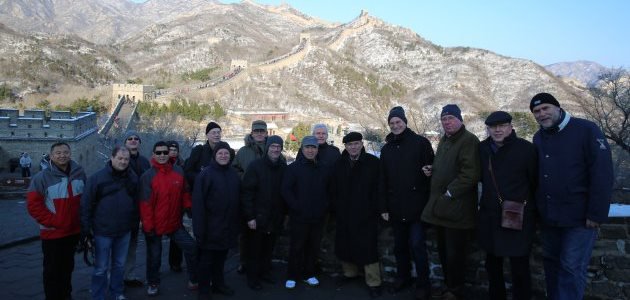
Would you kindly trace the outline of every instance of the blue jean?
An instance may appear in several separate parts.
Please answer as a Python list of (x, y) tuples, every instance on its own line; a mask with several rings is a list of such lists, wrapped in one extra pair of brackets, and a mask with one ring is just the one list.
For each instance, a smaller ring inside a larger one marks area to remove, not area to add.
[(417, 287), (427, 288), (430, 286), (429, 277), (429, 271), (425, 229), (423, 224), (419, 221), (409, 223), (405, 222), (394, 221), (392, 223), (394, 239), (394, 254), (396, 258), (397, 270), (397, 277), (402, 280), (407, 280), (411, 278), (411, 269), (410, 262), (412, 257), (416, 268), (417, 277), (416, 281)]
[(587, 270), (597, 233), (595, 229), (583, 227), (544, 227), (541, 232), (543, 251), (543, 261), (544, 265), (548, 299), (556, 300), (567, 299), (581, 299), (583, 298), (586, 281)]
[[(96, 235), (94, 238), (95, 244), (95, 255), (94, 268), (91, 286), (92, 299), (97, 299), (101, 300), (105, 298), (105, 293), (107, 286), (108, 276), (108, 269), (110, 272), (109, 295), (115, 297), (123, 294), (123, 279), (124, 267), (129, 245), (130, 237), (130, 232), (120, 236), (112, 237)], [(111, 259), (111, 270), (110, 267), (110, 257)]]
[[(168, 235), (172, 242), (175, 242), (183, 251), (187, 267), (187, 271), (190, 281), (194, 283), (198, 282), (197, 276), (198, 274), (198, 252), (196, 242), (183, 227)], [(146, 273), (148, 283), (151, 285), (160, 285), (160, 273), (162, 250), (162, 235), (156, 235), (150, 236), (145, 233), (145, 237), (147, 245), (147, 269)]]

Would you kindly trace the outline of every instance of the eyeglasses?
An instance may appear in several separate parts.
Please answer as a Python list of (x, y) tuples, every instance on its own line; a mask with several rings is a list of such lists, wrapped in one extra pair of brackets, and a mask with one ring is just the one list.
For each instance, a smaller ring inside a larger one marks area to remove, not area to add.
[(131, 137), (127, 138), (127, 141), (136, 140), (141, 140), (137, 137)]
[(169, 151), (178, 152), (178, 149), (176, 148), (169, 148)]
[(167, 150), (165, 151), (154, 151), (154, 154), (157, 155), (168, 155), (169, 153), (169, 151)]

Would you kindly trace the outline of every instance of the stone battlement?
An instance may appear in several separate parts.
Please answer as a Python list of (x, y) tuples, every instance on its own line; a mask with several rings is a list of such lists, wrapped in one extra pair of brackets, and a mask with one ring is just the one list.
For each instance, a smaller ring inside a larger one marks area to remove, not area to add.
[(134, 101), (147, 101), (152, 100), (156, 98), (156, 90), (155, 86), (151, 85), (131, 84), (112, 84), (112, 93), (114, 104), (122, 97), (127, 100)]
[(23, 139), (32, 140), (77, 140), (97, 130), (96, 115), (94, 112), (80, 112), (73, 116), (70, 111), (52, 111), (48, 116), (44, 110), (25, 110), (23, 114), (19, 116), (19, 111), (16, 109), (0, 108), (0, 140), (19, 140)]

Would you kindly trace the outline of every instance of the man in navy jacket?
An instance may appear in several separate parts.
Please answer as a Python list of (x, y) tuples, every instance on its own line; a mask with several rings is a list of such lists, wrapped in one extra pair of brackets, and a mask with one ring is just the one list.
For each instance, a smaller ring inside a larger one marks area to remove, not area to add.
[(137, 230), (137, 219), (138, 211), (137, 192), (138, 178), (134, 171), (129, 168), (130, 151), (123, 146), (117, 146), (113, 149), (111, 158), (107, 165), (88, 179), (81, 200), (81, 231), (84, 236), (93, 234), (95, 243), (95, 256), (94, 269), (92, 277), (91, 291), (93, 299), (104, 299), (108, 286), (108, 270), (109, 274), (109, 289), (111, 298), (124, 299), (123, 292), (123, 277), (125, 261), (127, 256), (132, 228)]
[(599, 225), (607, 220), (613, 183), (613, 173), (610, 147), (601, 130), (591, 121), (573, 117), (561, 108), (559, 103), (550, 93), (539, 93), (532, 98), (530, 108), (541, 128), (532, 138), (538, 152), (539, 162), (539, 182), (536, 197), (537, 205), (542, 221), (542, 241), (547, 295), (549, 299), (582, 299), (586, 282), (586, 273)]

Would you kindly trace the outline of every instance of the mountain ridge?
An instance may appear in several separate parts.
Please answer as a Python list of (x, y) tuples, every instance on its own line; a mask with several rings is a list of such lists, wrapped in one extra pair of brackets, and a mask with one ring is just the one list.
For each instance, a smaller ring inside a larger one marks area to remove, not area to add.
[[(583, 90), (564, 82), (544, 68), (528, 60), (511, 58), (487, 50), (464, 47), (446, 48), (432, 43), (409, 29), (391, 25), (364, 12), (348, 23), (334, 24), (312, 18), (286, 5), (268, 6), (249, 1), (232, 4), (223, 4), (206, 0), (183, 1), (150, 0), (142, 4), (130, 4), (126, 1), (109, 0), (90, 5), (82, 0), (73, 9), (82, 8), (82, 15), (69, 12), (66, 16), (85, 16), (103, 13), (98, 22), (85, 24), (73, 43), (87, 43), (98, 57), (112, 55), (110, 70), (114, 79), (97, 81), (87, 84), (107, 84), (125, 78), (141, 78), (143, 83), (166, 87), (195, 83), (182, 79), (184, 74), (203, 71), (211, 78), (217, 78), (230, 71), (230, 60), (243, 59), (254, 67), (228, 86), (196, 90), (182, 96), (198, 101), (218, 101), (228, 109), (259, 108), (283, 109), (304, 117), (320, 115), (348, 120), (355, 118), (361, 124), (385, 126), (382, 119), (392, 105), (402, 104), (412, 112), (425, 115), (434, 115), (440, 106), (447, 103), (457, 103), (470, 114), (497, 109), (527, 111), (530, 97), (540, 91), (552, 92), (569, 107), (586, 94)], [(304, 34), (308, 36), (309, 44), (300, 57), (284, 61), (281, 67), (267, 69), (255, 67), (257, 63), (281, 58), (292, 52)], [(101, 28), (103, 38), (87, 42), (81, 37), (98, 29), (98, 24), (110, 24)], [(68, 30), (70, 26), (49, 34), (37, 33), (52, 39)], [(101, 40), (111, 40), (112, 27), (120, 29), (114, 42), (100, 44)], [(26, 3), (31, 1), (8, 0), (0, 4), (0, 9), (17, 2)], [(133, 19), (121, 7), (140, 13)], [(25, 29), (16, 28), (7, 25), (16, 32), (34, 35)], [(48, 16), (51, 10), (43, 10), (30, 13)], [(64, 3), (68, 0), (49, 0), (45, 3)], [(66, 58), (70, 63), (81, 55)], [(175, 10), (172, 5), (183, 5)], [(119, 19), (110, 17), (119, 13)], [(9, 24), (19, 23), (12, 19)]]

